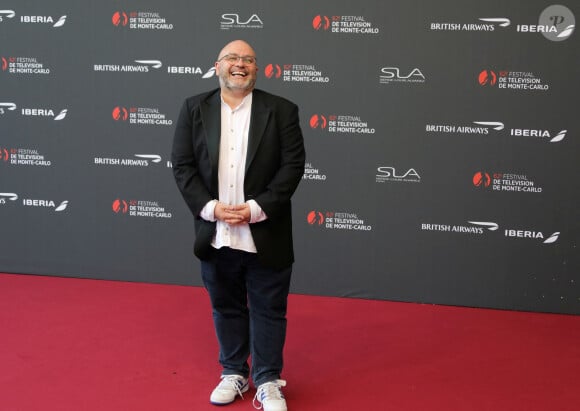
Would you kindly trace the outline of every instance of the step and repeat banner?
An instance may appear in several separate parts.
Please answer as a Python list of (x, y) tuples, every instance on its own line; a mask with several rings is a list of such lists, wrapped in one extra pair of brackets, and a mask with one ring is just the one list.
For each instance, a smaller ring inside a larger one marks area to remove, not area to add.
[(292, 291), (296, 293), (580, 314), (580, 204), (579, 36), (575, 26), (580, 10), (577, 1), (515, 0), (505, 1), (339, 0), (279, 2), (103, 1), (2, 1), (0, 11), (0, 272), (68, 276), (177, 284), (200, 285), (199, 264), (192, 254), (193, 220), (173, 181), (170, 153), (176, 119), (184, 98), (219, 86), (213, 67), (218, 51), (231, 40), (244, 39), (255, 47), (260, 70), (257, 87), (290, 99), (299, 106), (307, 153), (306, 173), (294, 197), (293, 213), (296, 255)]

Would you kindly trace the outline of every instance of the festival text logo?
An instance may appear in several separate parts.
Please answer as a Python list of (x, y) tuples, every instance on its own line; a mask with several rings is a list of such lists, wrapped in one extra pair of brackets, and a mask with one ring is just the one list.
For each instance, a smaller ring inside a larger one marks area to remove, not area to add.
[(13, 166), (22, 166), (45, 167), (50, 167), (52, 163), (47, 157), (36, 149), (24, 148), (14, 148), (0, 147), (0, 165), (5, 164)]
[(319, 226), (326, 229), (332, 230), (355, 231), (365, 231), (369, 232), (372, 231), (372, 226), (366, 223), (364, 219), (360, 218), (357, 213), (349, 212), (321, 211), (313, 210), (306, 215), (307, 223), (312, 226)]
[(318, 182), (325, 181), (327, 178), (326, 174), (322, 173), (319, 169), (313, 166), (312, 163), (306, 163), (304, 173), (302, 179), (308, 181), (314, 181)]
[(172, 23), (168, 23), (166, 18), (162, 17), (159, 12), (141, 11), (133, 11), (129, 12), (121, 11), (115, 11), (112, 16), (111, 20), (113, 25), (121, 28), (125, 27), (132, 30), (173, 30), (174, 27)]
[(315, 114), (310, 117), (309, 124), (312, 129), (326, 131), (330, 133), (341, 134), (375, 134), (375, 129), (369, 126), (368, 122), (361, 120), (360, 115), (339, 115), (333, 114), (329, 115), (323, 114)]
[(479, 85), (483, 87), (496, 87), (499, 89), (518, 90), (541, 91), (546, 91), (549, 89), (549, 85), (543, 82), (541, 78), (531, 72), (520, 72), (503, 70), (499, 71), (486, 69), (479, 72), (477, 78)]
[(489, 173), (485, 171), (477, 171), (472, 177), (473, 186), (483, 189), (489, 189), (493, 191), (509, 192), (514, 193), (516, 192), (531, 193), (537, 194), (543, 191), (542, 187), (538, 185), (535, 181), (526, 175), (522, 174), (497, 172)]
[(48, 75), (51, 73), (51, 69), (46, 64), (42, 62), (36, 57), (26, 57), (4, 56), (0, 56), (1, 72), (17, 75)]
[(161, 112), (159, 108), (151, 107), (131, 107), (117, 106), (112, 109), (111, 116), (115, 122), (123, 123), (125, 122), (131, 125), (163, 126), (170, 126), (173, 124), (173, 120), (169, 119), (167, 115)]
[(288, 64), (280, 65), (271, 63), (266, 65), (264, 72), (267, 79), (281, 79), (285, 82), (298, 83), (329, 83), (331, 79), (315, 66), (310, 64)]
[(347, 15), (339, 16), (335, 15), (331, 16), (321, 15), (316, 15), (312, 21), (312, 27), (318, 31), (327, 31), (334, 33), (357, 35), (375, 35), (380, 33), (379, 27), (374, 27), (372, 23), (368, 21), (366, 17), (354, 15)]
[(143, 200), (126, 200), (118, 198), (112, 202), (111, 207), (112, 211), (116, 214), (139, 218), (168, 219), (172, 218), (172, 213), (169, 211), (157, 201)]

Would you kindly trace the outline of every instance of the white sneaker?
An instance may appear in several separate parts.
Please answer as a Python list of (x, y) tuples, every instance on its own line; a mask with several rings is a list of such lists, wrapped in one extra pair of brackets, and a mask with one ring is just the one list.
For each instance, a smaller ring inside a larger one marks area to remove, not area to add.
[(277, 380), (262, 384), (258, 388), (253, 401), (254, 408), (259, 409), (263, 409), (265, 411), (287, 411), (287, 407), (281, 387), (286, 386), (286, 381), (282, 380)]
[(220, 383), (217, 386), (212, 392), (210, 398), (210, 402), (215, 405), (225, 405), (234, 401), (238, 394), (243, 400), (243, 393), (249, 390), (248, 379), (240, 375), (222, 375)]

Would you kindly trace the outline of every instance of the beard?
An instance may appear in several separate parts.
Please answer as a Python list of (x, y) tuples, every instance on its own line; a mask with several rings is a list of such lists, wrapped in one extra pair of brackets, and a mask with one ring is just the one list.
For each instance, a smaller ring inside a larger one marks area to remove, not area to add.
[(256, 76), (252, 77), (249, 73), (247, 76), (242, 79), (245, 81), (236, 81), (236, 79), (232, 80), (230, 76), (229, 72), (219, 74), (219, 81), (220, 87), (228, 89), (234, 91), (250, 91), (254, 88), (256, 81)]

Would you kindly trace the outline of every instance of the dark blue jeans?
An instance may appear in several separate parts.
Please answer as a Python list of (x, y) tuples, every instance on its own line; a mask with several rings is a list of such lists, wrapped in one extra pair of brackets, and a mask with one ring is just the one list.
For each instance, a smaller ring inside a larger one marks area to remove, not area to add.
[(214, 251), (210, 259), (202, 262), (202, 278), (211, 300), (214, 324), (220, 349), (219, 361), (223, 368), (223, 375), (236, 374), (248, 377), (250, 373), (248, 362), (251, 353), (252, 362), (251, 375), (256, 386), (280, 378), (283, 364), (283, 350), (286, 333), (286, 313), (291, 274), (291, 267), (278, 271), (262, 266), (259, 262), (256, 254), (232, 249), (225, 247)]

